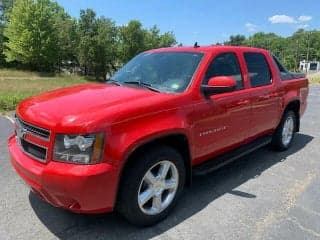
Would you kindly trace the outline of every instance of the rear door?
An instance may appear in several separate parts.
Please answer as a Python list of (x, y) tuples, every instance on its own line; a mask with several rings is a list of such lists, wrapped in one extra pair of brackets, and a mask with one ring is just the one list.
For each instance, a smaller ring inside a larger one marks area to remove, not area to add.
[(264, 52), (244, 52), (243, 56), (247, 67), (249, 81), (251, 86), (250, 93), (250, 100), (252, 107), (252, 123), (249, 129), (249, 134), (248, 132), (250, 138), (255, 138), (271, 132), (277, 124), (279, 117), (280, 102), (279, 95), (276, 89), (275, 85), (276, 77), (272, 75), (272, 72), (270, 67), (272, 63), (268, 57), (266, 56)]

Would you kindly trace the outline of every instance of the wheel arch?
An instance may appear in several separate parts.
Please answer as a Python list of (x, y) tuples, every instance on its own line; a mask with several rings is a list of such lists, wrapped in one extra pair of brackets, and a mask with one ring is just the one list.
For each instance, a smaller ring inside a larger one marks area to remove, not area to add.
[(282, 115), (283, 117), (284, 113), (290, 110), (291, 110), (295, 113), (296, 119), (296, 124), (295, 128), (296, 132), (299, 132), (300, 130), (300, 100), (298, 99), (292, 99), (294, 100), (289, 101), (283, 111)]
[[(178, 151), (181, 155), (184, 161), (186, 169), (186, 173), (191, 172), (191, 151), (189, 141), (187, 135), (181, 132), (173, 132), (165, 135), (153, 136), (143, 140), (139, 143), (130, 149), (126, 156), (122, 167), (121, 174), (125, 171), (128, 166), (133, 163), (135, 158), (142, 152), (146, 150), (156, 146), (163, 145), (171, 147)], [(188, 183), (188, 179), (187, 180)]]
[(192, 182), (192, 176), (191, 155), (190, 146), (188, 138), (186, 134), (179, 132), (175, 132), (177, 133), (172, 133), (165, 135), (158, 136), (149, 138), (143, 141), (139, 144), (132, 148), (130, 152), (127, 155), (121, 168), (119, 176), (118, 188), (117, 189), (116, 203), (117, 205), (119, 192), (123, 182), (126, 171), (129, 171), (130, 167), (135, 163), (135, 160), (144, 150), (152, 148), (156, 146), (162, 145), (171, 147), (177, 150), (181, 155), (183, 159), (185, 167), (186, 173), (186, 179), (185, 183), (190, 186)]

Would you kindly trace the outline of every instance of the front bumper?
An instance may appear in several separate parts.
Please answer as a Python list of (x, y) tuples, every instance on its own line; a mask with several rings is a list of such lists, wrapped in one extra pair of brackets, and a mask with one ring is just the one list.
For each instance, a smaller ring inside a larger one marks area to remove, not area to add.
[(118, 180), (118, 169), (106, 163), (91, 165), (77, 165), (50, 161), (46, 164), (37, 161), (24, 154), (17, 143), (15, 136), (11, 136), (8, 141), (11, 163), (16, 171), (31, 188), (35, 192), (42, 198), (49, 203), (55, 206), (64, 208), (74, 212), (83, 213), (99, 213), (112, 211), (115, 203)]

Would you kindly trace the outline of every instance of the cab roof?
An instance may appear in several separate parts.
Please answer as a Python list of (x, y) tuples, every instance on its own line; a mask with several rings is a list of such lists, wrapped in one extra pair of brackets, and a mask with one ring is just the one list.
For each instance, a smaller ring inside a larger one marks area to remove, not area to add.
[(215, 45), (210, 45), (208, 46), (201, 46), (195, 47), (191, 46), (173, 47), (161, 48), (149, 50), (146, 52), (195, 52), (206, 53), (210, 53), (217, 50), (222, 51), (235, 51), (239, 50), (244, 51), (255, 51), (259, 52), (263, 51), (267, 51), (266, 49), (256, 48), (244, 46), (235, 46)]

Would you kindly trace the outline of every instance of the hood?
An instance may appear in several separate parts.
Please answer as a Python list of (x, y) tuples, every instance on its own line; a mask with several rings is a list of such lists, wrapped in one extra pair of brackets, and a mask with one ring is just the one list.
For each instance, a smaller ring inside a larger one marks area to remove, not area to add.
[(57, 132), (85, 132), (89, 129), (103, 129), (105, 126), (114, 122), (132, 118), (150, 111), (150, 106), (163, 101), (175, 95), (170, 94), (160, 93), (141, 88), (135, 88), (105, 84), (85, 84), (56, 90), (26, 99), (20, 103), (17, 109), (17, 114), (25, 121), (44, 128), (54, 129)]

